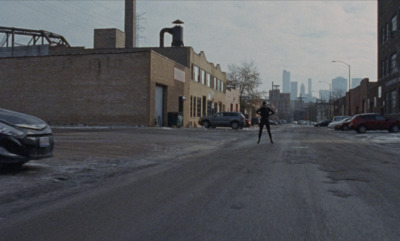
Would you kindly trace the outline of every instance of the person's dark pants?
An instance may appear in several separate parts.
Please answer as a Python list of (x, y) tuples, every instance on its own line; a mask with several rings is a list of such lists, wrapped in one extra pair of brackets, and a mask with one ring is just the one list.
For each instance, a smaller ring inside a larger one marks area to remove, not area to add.
[(262, 132), (264, 125), (266, 126), (270, 140), (272, 141), (272, 138), (270, 128), (270, 124), (269, 120), (261, 120), (259, 126), (259, 140), (260, 140), (262, 133)]

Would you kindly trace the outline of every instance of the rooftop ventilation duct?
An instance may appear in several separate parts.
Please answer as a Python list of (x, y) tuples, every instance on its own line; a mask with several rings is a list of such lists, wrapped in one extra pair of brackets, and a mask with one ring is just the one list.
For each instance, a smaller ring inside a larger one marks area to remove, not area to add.
[(179, 19), (175, 21), (172, 23), (177, 25), (171, 28), (165, 28), (160, 31), (160, 47), (163, 48), (164, 46), (164, 34), (167, 33), (171, 34), (172, 36), (172, 41), (171, 46), (174, 47), (182, 47), (184, 46), (183, 39), (183, 27), (179, 25), (184, 23)]

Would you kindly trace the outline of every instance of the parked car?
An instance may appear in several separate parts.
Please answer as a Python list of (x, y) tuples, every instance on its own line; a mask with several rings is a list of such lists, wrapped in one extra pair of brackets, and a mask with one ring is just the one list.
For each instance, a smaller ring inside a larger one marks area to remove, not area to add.
[(251, 125), (255, 125), (260, 123), (260, 119), (257, 117), (255, 117), (251, 119)]
[(328, 125), (328, 129), (329, 128), (335, 129), (335, 126), (339, 124), (344, 120), (352, 117), (350, 116), (335, 116), (334, 118), (333, 116), (332, 123), (331, 121)]
[(345, 119), (344, 119), (334, 126), (335, 131), (336, 130), (340, 130), (345, 131), (349, 130), (349, 125), (350, 121), (352, 118), (350, 117)]
[(269, 120), (271, 126), (272, 125), (278, 125), (278, 122), (277, 121)]
[(314, 125), (314, 127), (324, 127), (328, 126), (328, 124), (332, 121), (330, 120), (326, 119), (328, 120), (324, 120), (319, 122)]
[(246, 119), (244, 115), (242, 113), (238, 112), (219, 112), (211, 116), (203, 117), (199, 119), (199, 124), (206, 128), (213, 127), (231, 127), (232, 129), (236, 129), (243, 128), (246, 124)]
[(390, 132), (398, 132), (400, 128), (400, 121), (398, 120), (393, 119), (389, 119), (379, 114), (374, 113), (371, 113), (367, 114), (360, 114), (355, 116), (350, 120), (349, 124), (349, 128), (355, 130), (359, 133), (364, 133), (368, 130), (387, 130)]
[(4, 109), (0, 109), (0, 164), (22, 164), (27, 162), (30, 160), (34, 160), (52, 157), (52, 154), (54, 146), (54, 140), (51, 128), (47, 123), (37, 117)]
[(245, 121), (245, 123), (244, 127), (250, 127), (251, 126), (251, 122), (250, 119), (246, 118)]
[(340, 121), (347, 118), (352, 117), (350, 116), (335, 116), (332, 118), (332, 122)]

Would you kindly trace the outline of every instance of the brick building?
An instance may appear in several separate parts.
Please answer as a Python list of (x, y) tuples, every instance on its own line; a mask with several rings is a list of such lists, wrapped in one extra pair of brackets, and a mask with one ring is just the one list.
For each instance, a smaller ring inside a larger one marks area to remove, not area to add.
[(227, 111), (236, 112), (240, 112), (240, 90), (235, 88), (229, 87), (227, 87), (226, 90), (226, 109)]
[(190, 47), (146, 48), (124, 48), (123, 32), (113, 29), (105, 31), (95, 31), (95, 49), (86, 49), (79, 47), (30, 46), (10, 48), (0, 48), (0, 99), (1, 107), (34, 115), (39, 117), (54, 125), (137, 125), (152, 126), (157, 125), (168, 126), (169, 114), (183, 112), (183, 126), (196, 126), (199, 117), (225, 109), (226, 101), (225, 92), (226, 74), (220, 70), (220, 66), (208, 62), (203, 52), (197, 53)]
[(382, 107), (382, 112), (385, 114), (400, 117), (400, 72), (399, 64), (400, 34), (399, 30), (400, 6), (400, 1), (394, 1), (378, 0), (378, 94), (377, 105)]
[(269, 91), (269, 104), (273, 106), (276, 112), (275, 118), (278, 119), (287, 120), (288, 122), (291, 121), (291, 110), (290, 105), (291, 103), (290, 98), (290, 94), (288, 93), (280, 93), (280, 89), (273, 85), (273, 89)]
[[(364, 113), (380, 112), (377, 101), (378, 97), (377, 87), (378, 83), (376, 82), (370, 82), (368, 78), (364, 78), (360, 83), (360, 85), (350, 90), (351, 98), (351, 115), (354, 115)], [(347, 92), (345, 98), (345, 103), (349, 103), (348, 98), (349, 92)], [(345, 105), (345, 113), (349, 113), (348, 110), (348, 105)], [(340, 110), (339, 106), (335, 106), (335, 110)]]
[[(178, 104), (179, 96), (189, 95), (189, 86), (184, 83), (189, 82), (190, 70), (179, 64), (151, 50), (130, 52), (129, 50), (120, 52), (100, 52), (90, 51), (77, 54), (0, 58), (0, 82), (2, 87), (0, 91), (1, 107), (35, 115), (55, 125), (141, 125), (154, 126), (156, 102), (156, 89), (161, 88), (163, 92), (161, 102), (163, 106), (163, 110), (160, 124), (165, 124), (168, 112), (178, 112)], [(176, 77), (176, 71), (181, 75)], [(183, 122), (189, 122), (188, 117)]]

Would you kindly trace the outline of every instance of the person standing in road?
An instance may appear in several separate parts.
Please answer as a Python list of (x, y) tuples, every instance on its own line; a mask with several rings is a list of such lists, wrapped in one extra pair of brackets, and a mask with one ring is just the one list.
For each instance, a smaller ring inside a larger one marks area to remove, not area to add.
[(258, 143), (259, 145), (262, 133), (262, 132), (264, 125), (266, 126), (270, 140), (270, 141), (273, 145), (272, 135), (271, 134), (270, 127), (269, 116), (273, 115), (275, 113), (271, 108), (267, 107), (267, 105), (265, 101), (262, 103), (262, 107), (255, 112), (261, 116), (261, 119), (259, 125), (259, 132), (257, 145)]

